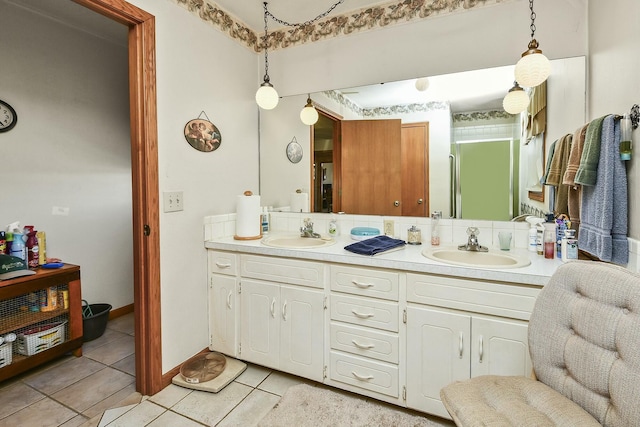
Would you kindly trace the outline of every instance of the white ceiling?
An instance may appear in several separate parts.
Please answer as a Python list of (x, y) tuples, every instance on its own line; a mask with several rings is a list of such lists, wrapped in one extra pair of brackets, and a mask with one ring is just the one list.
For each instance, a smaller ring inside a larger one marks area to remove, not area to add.
[[(362, 108), (368, 108), (436, 101), (445, 101), (450, 103), (452, 112), (482, 111), (502, 108), (502, 99), (513, 84), (513, 66), (451, 74), (444, 76), (428, 76), (430, 83), (428, 90), (424, 92), (417, 91), (415, 87), (415, 79), (401, 82), (391, 82), (355, 88), (341, 88), (346, 96)], [(104, 17), (69, 0), (0, 0), (23, 8), (107, 40), (126, 46), (127, 30), (125, 26)], [(269, 11), (282, 20), (290, 22), (303, 22), (314, 18), (335, 4), (334, 0), (272, 0), (268, 2)], [(212, 0), (220, 7), (259, 33), (263, 32), (263, 2), (259, 0)], [(389, 1), (361, 0), (345, 0), (330, 15), (343, 14), (369, 6), (389, 3)], [(269, 29), (279, 28), (280, 25), (269, 19)]]

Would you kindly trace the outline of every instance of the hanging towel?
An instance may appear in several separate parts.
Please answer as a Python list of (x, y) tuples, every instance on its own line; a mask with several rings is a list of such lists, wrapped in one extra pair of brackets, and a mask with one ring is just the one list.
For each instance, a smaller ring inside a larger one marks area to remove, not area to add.
[[(547, 178), (549, 174), (551, 167), (552, 159), (555, 152), (555, 148), (558, 141), (556, 140), (550, 145), (546, 164), (545, 173), (541, 180), (541, 184), (547, 185)], [(555, 204), (555, 200), (556, 188), (550, 185), (549, 188), (549, 210), (554, 211)]]
[(563, 178), (563, 184), (568, 186), (568, 213), (571, 223), (571, 228), (576, 230), (576, 238), (579, 234), (581, 198), (582, 196), (582, 189), (580, 185), (575, 183), (575, 175), (578, 169), (583, 149), (588, 123), (576, 130), (573, 136), (571, 148), (568, 163)]
[(598, 162), (600, 151), (602, 124), (604, 116), (593, 120), (588, 124), (583, 151), (581, 155), (580, 164), (575, 176), (575, 183), (585, 185), (591, 186), (595, 185), (597, 176)]
[(527, 124), (526, 122), (527, 140), (528, 140), (546, 131), (546, 116), (547, 94), (547, 86), (546, 81), (531, 89), (530, 102), (527, 108)]
[(562, 137), (557, 141), (547, 177), (546, 183), (556, 187), (555, 201), (553, 211), (556, 216), (562, 214), (568, 214), (568, 186), (561, 183), (568, 161), (573, 135), (567, 134)]
[(620, 129), (619, 122), (612, 114), (603, 120), (602, 128), (599, 160), (600, 164), (597, 169), (597, 178), (595, 186), (586, 186), (582, 188), (581, 225), (578, 240), (579, 248), (605, 261), (623, 265), (628, 263), (628, 243), (627, 239), (628, 213), (628, 201), (626, 167), (619, 155)]
[(344, 249), (357, 254), (373, 256), (387, 251), (404, 247), (406, 244), (404, 240), (395, 239), (385, 235), (381, 235), (354, 243), (344, 247)]

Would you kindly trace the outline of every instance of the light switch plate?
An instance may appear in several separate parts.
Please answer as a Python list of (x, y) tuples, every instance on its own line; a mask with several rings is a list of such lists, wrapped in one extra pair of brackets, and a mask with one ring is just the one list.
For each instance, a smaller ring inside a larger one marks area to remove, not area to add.
[(163, 202), (164, 212), (174, 212), (183, 210), (183, 191), (175, 191), (173, 192), (163, 192)]

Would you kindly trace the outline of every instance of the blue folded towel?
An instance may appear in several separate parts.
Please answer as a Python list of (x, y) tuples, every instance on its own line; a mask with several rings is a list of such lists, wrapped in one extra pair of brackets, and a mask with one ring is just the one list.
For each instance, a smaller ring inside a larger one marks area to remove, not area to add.
[(344, 249), (357, 254), (372, 256), (390, 250), (399, 248), (406, 245), (405, 241), (389, 237), (385, 235), (381, 235), (354, 243), (344, 247)]

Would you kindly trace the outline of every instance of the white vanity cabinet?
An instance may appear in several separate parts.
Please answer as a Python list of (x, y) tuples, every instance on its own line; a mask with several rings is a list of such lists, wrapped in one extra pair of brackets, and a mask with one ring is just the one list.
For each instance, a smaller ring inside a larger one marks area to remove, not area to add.
[(237, 265), (238, 255), (219, 251), (208, 250), (208, 257), (209, 287), (208, 296), (209, 312), (210, 350), (226, 354), (233, 357), (237, 357), (238, 343), (238, 290)]
[(454, 278), (439, 276), (407, 274), (407, 407), (449, 418), (440, 400), (440, 389), (451, 382), (485, 374), (530, 376), (532, 367), (529, 355), (527, 335), (527, 323), (539, 288), (521, 285)]
[(330, 326), (329, 375), (327, 383), (332, 385), (400, 404), (400, 345), (399, 272), (361, 268), (339, 265), (330, 265)]
[(241, 259), (240, 322), (240, 359), (317, 381), (323, 382), (324, 354), (324, 265), (319, 263), (287, 259), (249, 255), (242, 255)]

